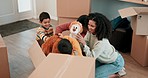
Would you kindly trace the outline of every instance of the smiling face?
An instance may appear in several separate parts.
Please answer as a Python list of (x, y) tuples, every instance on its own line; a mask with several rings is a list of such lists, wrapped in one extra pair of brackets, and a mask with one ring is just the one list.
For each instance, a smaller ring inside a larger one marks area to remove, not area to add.
[(46, 19), (45, 19), (41, 22), (39, 23), (46, 28), (48, 28), (50, 25), (50, 19), (48, 18)]
[(96, 22), (92, 20), (89, 20), (88, 27), (89, 32), (92, 32), (90, 33), (95, 34), (96, 24)]

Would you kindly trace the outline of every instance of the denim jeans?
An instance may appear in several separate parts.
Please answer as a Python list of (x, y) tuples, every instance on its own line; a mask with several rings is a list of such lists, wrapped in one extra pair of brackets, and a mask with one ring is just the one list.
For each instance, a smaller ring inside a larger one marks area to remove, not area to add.
[(121, 70), (124, 66), (124, 60), (122, 56), (120, 55), (122, 54), (119, 54), (115, 62), (111, 63), (100, 63), (97, 59), (96, 61), (96, 65), (95, 74), (95, 78), (108, 78), (109, 76), (110, 75), (116, 73)]

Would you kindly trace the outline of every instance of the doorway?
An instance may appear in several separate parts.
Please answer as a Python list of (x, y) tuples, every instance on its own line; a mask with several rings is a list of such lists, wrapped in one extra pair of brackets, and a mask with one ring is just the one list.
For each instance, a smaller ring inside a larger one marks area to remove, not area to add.
[(1, 0), (0, 3), (0, 25), (1, 25), (17, 21), (27, 19), (29, 19), (33, 17), (33, 0)]
[(18, 0), (18, 11), (19, 13), (27, 11), (30, 11), (31, 9), (31, 0)]
[(18, 12), (19, 18), (20, 20), (25, 19), (32, 18), (33, 14), (33, 1), (31, 0), (18, 0), (17, 2), (18, 6), (17, 10), (18, 8)]

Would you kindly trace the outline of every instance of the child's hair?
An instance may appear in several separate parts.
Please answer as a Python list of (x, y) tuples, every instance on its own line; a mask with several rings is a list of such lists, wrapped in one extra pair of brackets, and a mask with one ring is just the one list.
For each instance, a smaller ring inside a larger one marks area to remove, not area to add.
[(88, 29), (88, 16), (86, 15), (82, 15), (76, 20), (82, 24), (82, 26)]
[(68, 39), (61, 39), (58, 44), (58, 51), (59, 49), (60, 53), (65, 54), (70, 54), (71, 56), (72, 52), (72, 48), (73, 50), (72, 45)]
[(39, 15), (39, 19), (41, 23), (44, 19), (45, 19), (49, 18), (50, 20), (50, 16), (47, 12), (43, 12)]
[(88, 16), (89, 21), (90, 20), (93, 20), (96, 24), (96, 29), (95, 30), (96, 36), (98, 40), (102, 40), (104, 38), (110, 39), (109, 38), (112, 32), (111, 28), (112, 26), (111, 27), (111, 23), (107, 18), (107, 17), (102, 14), (98, 13), (90, 13)]

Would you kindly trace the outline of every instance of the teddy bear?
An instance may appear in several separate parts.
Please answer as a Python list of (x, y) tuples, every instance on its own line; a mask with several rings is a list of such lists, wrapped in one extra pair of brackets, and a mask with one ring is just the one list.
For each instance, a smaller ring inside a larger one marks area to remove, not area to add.
[(54, 36), (51, 36), (48, 40), (43, 43), (41, 47), (42, 49), (42, 50), (46, 56), (50, 53), (60, 53), (59, 49), (58, 48), (58, 44), (62, 39), (66, 39), (69, 40), (72, 45), (72, 51), (71, 55), (82, 56), (83, 56), (82, 53), (79, 43), (76, 39), (69, 36), (63, 36), (62, 38), (57, 35), (52, 35)]
[(70, 37), (75, 38), (75, 35), (82, 32), (83, 31), (82, 24), (80, 22), (76, 21), (73, 22), (72, 21), (69, 27), (70, 33)]
[[(52, 50), (54, 43), (57, 43), (62, 39), (57, 36), (59, 35), (54, 35), (50, 37), (49, 38), (49, 39), (43, 43), (41, 47), (42, 49), (42, 50), (46, 56), (50, 53), (52, 52)], [(58, 49), (54, 49), (55, 51), (53, 52), (59, 53), (59, 50)]]

